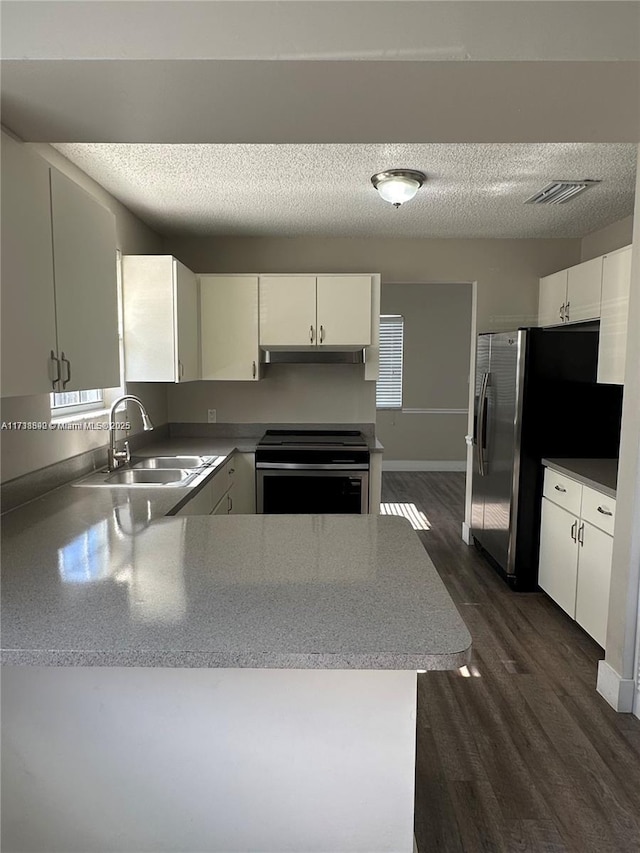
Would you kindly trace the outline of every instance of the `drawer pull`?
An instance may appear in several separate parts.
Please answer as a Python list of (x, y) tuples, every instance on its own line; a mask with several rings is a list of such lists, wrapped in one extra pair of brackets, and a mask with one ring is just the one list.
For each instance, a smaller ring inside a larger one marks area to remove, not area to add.
[(613, 516), (612, 512), (603, 508), (602, 506), (598, 506), (597, 509), (598, 512), (606, 516)]
[(566, 489), (565, 488), (558, 485), (555, 485), (554, 489), (562, 493), (566, 493)]

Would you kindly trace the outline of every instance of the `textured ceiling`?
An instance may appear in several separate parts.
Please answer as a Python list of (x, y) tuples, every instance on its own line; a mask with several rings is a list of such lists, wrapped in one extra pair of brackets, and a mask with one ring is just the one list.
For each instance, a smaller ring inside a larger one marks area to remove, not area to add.
[[(187, 145), (67, 143), (54, 146), (161, 234), (381, 236), (514, 238), (579, 237), (633, 213), (637, 145), (629, 144), (372, 144), (350, 145)], [(413, 201), (397, 210), (381, 200), (369, 182), (372, 173), (400, 167), (420, 169), (429, 177)], [(599, 179), (603, 182), (566, 205), (544, 206), (523, 205), (524, 200), (553, 179)]]

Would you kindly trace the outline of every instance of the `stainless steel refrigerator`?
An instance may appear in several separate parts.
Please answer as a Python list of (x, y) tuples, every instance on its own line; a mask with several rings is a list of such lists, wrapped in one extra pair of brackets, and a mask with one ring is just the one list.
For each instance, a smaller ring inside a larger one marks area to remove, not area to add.
[(598, 337), (598, 325), (555, 329), (528, 329), (479, 335), (476, 352), (471, 527), (475, 543), (513, 587), (520, 589), (536, 589), (543, 470), (541, 460), (545, 457), (616, 457), (618, 453), (622, 398), (622, 387), (596, 384)]

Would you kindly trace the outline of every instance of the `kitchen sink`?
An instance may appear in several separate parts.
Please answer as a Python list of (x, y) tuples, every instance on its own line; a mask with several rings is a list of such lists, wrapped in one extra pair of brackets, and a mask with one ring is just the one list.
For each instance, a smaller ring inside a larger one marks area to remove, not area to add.
[(149, 470), (180, 469), (192, 469), (199, 468), (208, 463), (213, 457), (207, 457), (192, 455), (186, 456), (163, 456), (149, 457), (136, 460), (132, 465), (132, 470), (148, 469)]
[(193, 481), (207, 473), (207, 469), (191, 470), (176, 467), (175, 463), (173, 468), (160, 469), (134, 468), (122, 468), (112, 472), (105, 470), (93, 474), (74, 484), (80, 487), (102, 487), (109, 488), (122, 486), (127, 487), (167, 487), (192, 485)]
[(158, 484), (163, 485), (171, 483), (181, 483), (194, 476), (194, 471), (190, 470), (179, 469), (174, 466), (174, 468), (161, 470), (153, 469), (123, 469), (115, 471), (105, 479), (105, 485), (131, 485), (140, 484), (149, 485)]

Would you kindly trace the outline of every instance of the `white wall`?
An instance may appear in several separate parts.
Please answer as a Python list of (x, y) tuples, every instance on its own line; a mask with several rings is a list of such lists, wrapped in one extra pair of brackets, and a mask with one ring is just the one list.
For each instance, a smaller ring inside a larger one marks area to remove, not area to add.
[(404, 319), (403, 410), (378, 410), (377, 415), (377, 434), (385, 448), (385, 460), (410, 460), (415, 462), (452, 461), (464, 462), (466, 455), (465, 435), (467, 430), (468, 385), (471, 339), (472, 303), (472, 284), (407, 284), (389, 283), (382, 289), (381, 314), (401, 314)]
[[(2, 436), (0, 477), (3, 482), (106, 444), (108, 439), (107, 431), (3, 431)], [(90, 193), (113, 212), (116, 218), (117, 246), (123, 253), (156, 253), (162, 250), (161, 239), (126, 208), (99, 185), (48, 145), (39, 144), (29, 146)], [(6, 398), (2, 399), (2, 421), (47, 421), (51, 420), (49, 394), (26, 397)], [(132, 392), (139, 394), (147, 406), (153, 422), (157, 425), (167, 422), (166, 391), (164, 385), (138, 384)], [(139, 430), (138, 416), (131, 411), (134, 432)]]
[(633, 237), (633, 227), (634, 217), (631, 215), (583, 237), (581, 243), (581, 261), (586, 261), (631, 244)]
[(216, 408), (218, 422), (255, 423), (371, 423), (375, 422), (375, 382), (364, 381), (364, 365), (309, 365), (271, 365), (265, 367), (265, 378), (257, 382), (199, 382), (168, 386), (168, 409), (170, 422), (207, 422), (207, 408)]
[(638, 616), (640, 577), (640, 149), (639, 145), (635, 209), (625, 380), (617, 494), (616, 516), (606, 649), (606, 664), (599, 669), (598, 688), (613, 706), (620, 710), (631, 711)]

